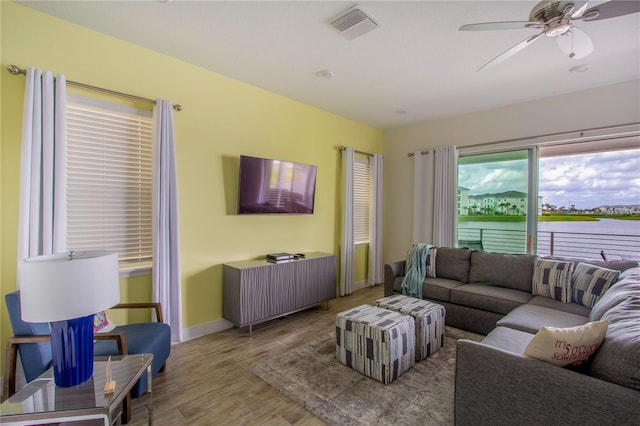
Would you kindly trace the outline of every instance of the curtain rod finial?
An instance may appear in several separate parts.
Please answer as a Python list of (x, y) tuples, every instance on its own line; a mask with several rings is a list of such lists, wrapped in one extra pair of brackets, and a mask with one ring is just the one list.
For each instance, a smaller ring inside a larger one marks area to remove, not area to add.
[(7, 70), (10, 74), (15, 75), (22, 74), (26, 74), (26, 72), (18, 67), (14, 65), (8, 65), (7, 68)]
[(179, 104), (175, 104), (174, 106), (173, 104), (173, 109), (176, 111), (180, 112), (182, 110), (182, 106)]

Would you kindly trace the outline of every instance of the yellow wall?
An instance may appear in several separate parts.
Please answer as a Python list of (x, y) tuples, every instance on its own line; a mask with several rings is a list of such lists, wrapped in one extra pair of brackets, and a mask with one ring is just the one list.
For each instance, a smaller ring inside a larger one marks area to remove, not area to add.
[(360, 245), (356, 247), (354, 258), (354, 283), (366, 282), (368, 276), (367, 272), (368, 266), (368, 245)]
[[(183, 111), (175, 114), (179, 193), (181, 261), (184, 327), (191, 327), (222, 318), (222, 263), (262, 256), (266, 253), (284, 251), (294, 252), (319, 251), (338, 253), (340, 222), (339, 190), (340, 156), (337, 145), (349, 145), (361, 151), (382, 152), (382, 135), (380, 131), (189, 64), (84, 28), (16, 4), (2, 1), (0, 5), (1, 21), (1, 168), (0, 251), (1, 294), (15, 290), (16, 252), (20, 140), (24, 76), (11, 76), (6, 70), (7, 65), (14, 64), (23, 68), (33, 66), (64, 74), (68, 79), (149, 98), (167, 98), (183, 106)], [(272, 216), (239, 216), (235, 214), (239, 157), (241, 153), (317, 165), (316, 209), (314, 215)], [(121, 279), (122, 301), (150, 298), (149, 276)], [(2, 300), (2, 348), (11, 332)]]

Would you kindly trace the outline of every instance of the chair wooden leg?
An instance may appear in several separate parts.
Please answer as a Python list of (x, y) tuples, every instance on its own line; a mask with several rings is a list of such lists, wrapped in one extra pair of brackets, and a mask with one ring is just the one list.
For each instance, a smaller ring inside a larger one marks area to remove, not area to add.
[(123, 401), (123, 403), (121, 419), (122, 424), (128, 424), (131, 419), (132, 413), (132, 409), (131, 394), (129, 393)]
[(6, 347), (5, 364), (3, 386), (2, 401), (6, 400), (6, 399), (14, 394), (16, 390), (16, 374), (17, 354), (18, 346), (13, 344), (9, 340)]

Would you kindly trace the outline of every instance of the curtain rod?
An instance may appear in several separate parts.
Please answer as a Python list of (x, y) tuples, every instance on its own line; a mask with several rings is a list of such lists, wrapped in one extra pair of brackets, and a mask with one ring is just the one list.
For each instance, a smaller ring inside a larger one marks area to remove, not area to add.
[[(462, 146), (458, 148), (466, 148), (495, 145), (505, 143), (515, 142), (535, 139), (539, 138), (559, 136), (566, 135), (570, 135), (575, 133), (579, 133), (580, 137), (584, 137), (584, 133), (586, 132), (610, 129), (620, 127), (638, 125), (638, 121), (633, 123), (629, 123), (612, 126), (606, 126), (586, 129), (577, 131), (543, 134), (535, 136), (524, 137), (497, 141), (487, 142), (469, 145)], [(428, 151), (420, 151), (421, 156), (430, 152)], [(412, 152), (413, 153), (407, 153), (408, 157), (412, 157), (416, 154)]]
[[(155, 104), (155, 100), (150, 99), (128, 94), (94, 86), (69, 80), (65, 81), (69, 85), (83, 88), (99, 92), (117, 96), (126, 98), (145, 102)], [(26, 75), (26, 70), (14, 65), (7, 66), (7, 70), (10, 74), (15, 75), (21, 74)], [(179, 104), (173, 104), (172, 106), (174, 110), (178, 112), (182, 110), (182, 106)]]
[[(371, 157), (373, 157), (374, 154), (362, 151), (356, 150), (354, 150), (354, 152), (359, 154), (364, 155)], [(340, 151), (342, 151), (346, 150), (347, 147), (342, 145), (338, 147)]]

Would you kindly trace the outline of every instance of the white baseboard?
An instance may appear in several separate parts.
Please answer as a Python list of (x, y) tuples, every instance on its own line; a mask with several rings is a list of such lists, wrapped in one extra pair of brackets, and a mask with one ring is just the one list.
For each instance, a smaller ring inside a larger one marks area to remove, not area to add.
[(361, 281), (357, 282), (354, 282), (353, 285), (353, 291), (357, 291), (365, 288), (367, 285), (366, 281)]
[(225, 330), (233, 327), (232, 323), (225, 319), (219, 319), (191, 327), (183, 329), (183, 341), (187, 341), (210, 334)]

